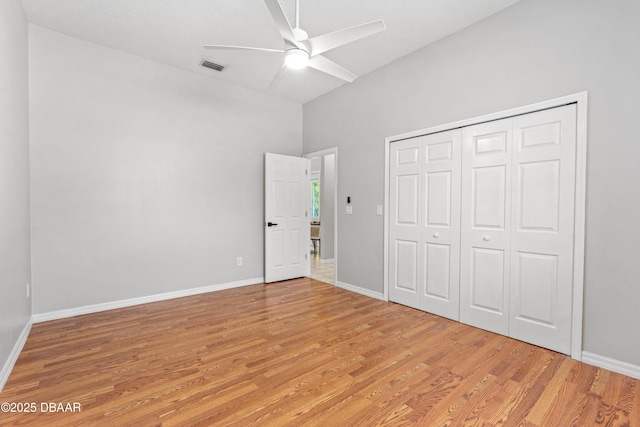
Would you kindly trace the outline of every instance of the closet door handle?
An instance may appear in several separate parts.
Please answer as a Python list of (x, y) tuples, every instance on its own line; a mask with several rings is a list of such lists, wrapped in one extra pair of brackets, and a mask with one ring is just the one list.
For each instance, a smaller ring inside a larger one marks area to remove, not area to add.
[(436, 238), (440, 237), (439, 236), (439, 233), (435, 232), (434, 234), (433, 232), (433, 237)]
[(483, 239), (483, 241), (487, 241), (486, 242), (490, 241), (490, 237), (488, 236), (484, 236)]

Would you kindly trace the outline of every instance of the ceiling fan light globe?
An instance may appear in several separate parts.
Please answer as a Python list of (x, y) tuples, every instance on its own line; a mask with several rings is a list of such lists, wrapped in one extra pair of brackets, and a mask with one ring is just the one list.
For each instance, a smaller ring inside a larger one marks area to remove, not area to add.
[(308, 63), (309, 59), (309, 53), (302, 49), (295, 48), (297, 49), (290, 49), (285, 52), (285, 63), (288, 68), (295, 69), (302, 69), (306, 67)]

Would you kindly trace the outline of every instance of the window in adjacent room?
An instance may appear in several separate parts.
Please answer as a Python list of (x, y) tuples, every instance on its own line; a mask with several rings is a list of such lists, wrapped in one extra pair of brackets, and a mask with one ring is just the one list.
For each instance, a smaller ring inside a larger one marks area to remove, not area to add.
[(316, 221), (319, 220), (320, 212), (320, 182), (317, 180), (311, 180), (311, 218)]

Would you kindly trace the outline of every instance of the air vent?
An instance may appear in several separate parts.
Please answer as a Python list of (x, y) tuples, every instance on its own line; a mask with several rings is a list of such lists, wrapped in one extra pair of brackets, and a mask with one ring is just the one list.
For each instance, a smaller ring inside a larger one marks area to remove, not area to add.
[(201, 64), (200, 65), (206, 68), (207, 68), (220, 72), (225, 68), (223, 65), (221, 65), (211, 62), (207, 60), (203, 60)]

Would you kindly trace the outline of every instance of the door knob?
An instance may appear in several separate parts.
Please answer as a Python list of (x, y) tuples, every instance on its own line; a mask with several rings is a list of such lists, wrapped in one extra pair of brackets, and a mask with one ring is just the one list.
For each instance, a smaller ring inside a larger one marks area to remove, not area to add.
[(489, 240), (490, 242), (490, 238), (489, 236), (485, 236), (484, 235), (483, 240), (488, 242)]
[(279, 224), (275, 223), (269, 222), (267, 224), (268, 227), (276, 226)]
[(433, 233), (433, 237), (435, 238), (438, 238), (439, 237), (439, 233), (435, 232), (437, 233)]

